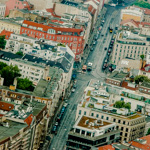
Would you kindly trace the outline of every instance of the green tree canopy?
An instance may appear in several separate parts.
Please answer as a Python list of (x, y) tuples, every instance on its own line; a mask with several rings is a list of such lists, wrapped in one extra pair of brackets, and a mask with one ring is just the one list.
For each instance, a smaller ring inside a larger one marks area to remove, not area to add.
[(0, 36), (0, 48), (4, 49), (6, 44), (5, 36)]
[(0, 73), (2, 78), (3, 76), (4, 80), (4, 85), (9, 86), (13, 84), (14, 78), (21, 76), (19, 72), (19, 70), (17, 66), (11, 66), (13, 65), (8, 66), (8, 65), (4, 63), (0, 63)]
[(143, 60), (145, 56), (143, 54), (139, 56), (141, 57), (140, 58)]
[(115, 108), (125, 108), (130, 110), (131, 108), (131, 104), (130, 103), (126, 103), (123, 101), (116, 101), (114, 105)]
[(23, 52), (19, 51), (15, 54), (22, 56), (23, 56)]
[(34, 87), (32, 81), (28, 80), (30, 79), (24, 78), (26, 79), (20, 78), (18, 78), (17, 81), (17, 88), (20, 89), (24, 90), (33, 91), (34, 89)]
[(136, 0), (133, 5), (135, 5), (141, 7), (150, 9), (150, 4), (146, 2), (145, 2), (142, 0)]
[(136, 84), (139, 84), (139, 82), (150, 82), (150, 80), (147, 76), (139, 75), (137, 76), (135, 76), (134, 80)]

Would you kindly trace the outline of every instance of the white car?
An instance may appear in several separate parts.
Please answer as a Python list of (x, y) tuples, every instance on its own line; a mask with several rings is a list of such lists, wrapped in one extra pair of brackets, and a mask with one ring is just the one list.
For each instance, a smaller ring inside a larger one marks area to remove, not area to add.
[(88, 64), (89, 67), (92, 67), (93, 64), (90, 62)]
[(114, 5), (113, 3), (109, 5), (115, 7), (117, 5), (115, 4)]
[(74, 87), (71, 91), (72, 92), (74, 93), (75, 91)]

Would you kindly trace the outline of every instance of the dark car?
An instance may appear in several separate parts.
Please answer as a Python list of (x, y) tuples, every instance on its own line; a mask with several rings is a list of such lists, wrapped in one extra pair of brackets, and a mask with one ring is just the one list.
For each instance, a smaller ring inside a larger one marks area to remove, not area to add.
[(107, 50), (107, 47), (105, 47), (105, 50)]
[(66, 108), (63, 106), (61, 110), (61, 113), (64, 113)]
[(52, 133), (57, 134), (57, 126), (53, 126), (52, 131)]

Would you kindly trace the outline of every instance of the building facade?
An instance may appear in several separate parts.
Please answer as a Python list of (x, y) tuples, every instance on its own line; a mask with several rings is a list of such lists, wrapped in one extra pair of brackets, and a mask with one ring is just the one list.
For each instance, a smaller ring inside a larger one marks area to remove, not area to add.
[(0, 17), (4, 17), (5, 15), (6, 5), (5, 4), (1, 4), (0, 2)]
[(82, 116), (80, 116), (76, 121), (75, 125), (74, 125), (72, 130), (69, 132), (66, 147), (68, 148), (66, 148), (67, 150), (82, 149), (91, 149), (94, 147), (98, 147), (102, 145), (106, 145), (106, 144), (110, 143), (110, 144), (118, 141), (120, 136), (120, 131), (116, 129), (116, 124), (108, 121), (106, 121), (92, 117)]
[(119, 32), (116, 37), (113, 49), (112, 58), (112, 60), (113, 64), (117, 65), (120, 60), (125, 58), (127, 57), (135, 59), (140, 59), (140, 55), (147, 55), (147, 53), (150, 48), (150, 44), (146, 37), (142, 37), (129, 31), (121, 31), (123, 32)]
[(75, 61), (80, 61), (81, 59), (81, 54), (83, 53), (84, 39), (84, 31), (82, 29), (64, 28), (52, 27), (45, 25), (40, 24), (33, 22), (25, 20), (22, 25), (20, 32), (20, 34), (27, 34), (28, 36), (40, 39), (41, 38), (48, 40), (57, 41), (55, 42), (66, 44), (64, 45), (68, 45), (75, 55)]

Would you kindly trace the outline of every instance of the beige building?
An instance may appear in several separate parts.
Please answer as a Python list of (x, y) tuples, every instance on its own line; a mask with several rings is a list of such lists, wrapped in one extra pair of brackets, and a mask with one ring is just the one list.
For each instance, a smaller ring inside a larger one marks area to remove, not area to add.
[(80, 115), (85, 115), (95, 117), (100, 119), (107, 120), (113, 122), (117, 124), (117, 129), (120, 129), (121, 133), (120, 134), (121, 138), (121, 142), (126, 141), (130, 141), (135, 139), (144, 135), (145, 125), (146, 125), (145, 116), (140, 115), (136, 114), (130, 115), (129, 116), (117, 114), (115, 113), (111, 113), (111, 111), (109, 110), (103, 110), (95, 108), (93, 107), (96, 105), (92, 106), (92, 102), (91, 102), (90, 100), (88, 105), (87, 105), (84, 103), (79, 104), (77, 108), (76, 116), (76, 120)]
[(143, 10), (139, 8), (136, 8), (132, 6), (128, 7), (126, 9), (122, 9), (121, 12), (121, 20), (134, 19), (136, 21), (142, 21), (143, 19)]
[(120, 60), (125, 58), (127, 57), (135, 59), (140, 59), (140, 55), (146, 55), (148, 50), (150, 49), (150, 43), (147, 39), (146, 37), (142, 37), (137, 34), (135, 34), (130, 31), (127, 31), (123, 30), (117, 34), (114, 45), (113, 49), (112, 58), (112, 63), (116, 65), (117, 65)]
[(13, 21), (14, 20), (8, 19), (0, 19), (0, 32), (2, 32), (4, 30), (10, 31), (15, 33), (16, 34), (20, 34), (21, 24), (18, 23)]

